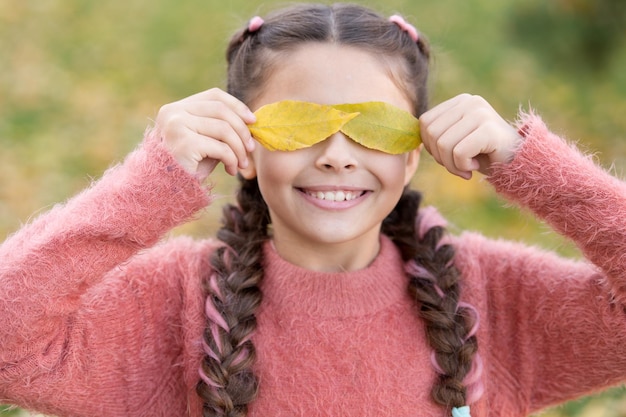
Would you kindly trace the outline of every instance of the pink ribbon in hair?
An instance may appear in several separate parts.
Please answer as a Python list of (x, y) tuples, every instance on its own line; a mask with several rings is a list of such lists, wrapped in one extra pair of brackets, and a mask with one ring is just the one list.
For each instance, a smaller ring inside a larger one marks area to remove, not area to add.
[(248, 27), (248, 31), (251, 32), (255, 32), (259, 30), (264, 23), (264, 20), (260, 17), (258, 16), (254, 16), (249, 22)]
[(389, 17), (389, 21), (394, 23), (399, 26), (401, 30), (405, 31), (411, 38), (414, 42), (418, 42), (419, 36), (417, 29), (411, 24), (405, 21), (403, 17), (399, 15), (393, 15)]

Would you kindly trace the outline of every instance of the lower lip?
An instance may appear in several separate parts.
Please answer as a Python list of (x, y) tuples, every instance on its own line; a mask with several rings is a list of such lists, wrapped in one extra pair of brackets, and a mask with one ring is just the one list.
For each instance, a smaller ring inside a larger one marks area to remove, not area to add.
[(361, 203), (371, 192), (365, 192), (360, 196), (350, 200), (338, 201), (323, 200), (314, 197), (300, 190), (297, 191), (310, 203), (319, 208), (327, 210), (343, 210), (351, 208)]

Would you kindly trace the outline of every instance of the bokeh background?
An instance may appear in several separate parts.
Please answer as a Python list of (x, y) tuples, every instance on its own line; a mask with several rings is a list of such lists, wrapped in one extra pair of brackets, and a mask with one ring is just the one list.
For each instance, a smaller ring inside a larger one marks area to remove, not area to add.
[[(208, 88), (225, 86), (224, 48), (230, 35), (253, 15), (263, 14), (285, 3), (272, 0), (110, 0), (0, 0), (0, 241), (38, 213), (80, 191), (136, 146), (161, 105)], [(484, 95), (505, 118), (514, 120), (519, 109), (535, 108), (554, 131), (565, 135), (596, 156), (598, 162), (622, 178), (626, 162), (626, 1), (622, 0), (355, 0), (389, 14), (400, 12), (428, 37), (433, 50), (432, 104), (463, 92)], [(413, 185), (424, 191), (426, 203), (436, 205), (451, 220), (452, 230), (474, 229), (490, 235), (529, 242), (570, 256), (579, 257), (577, 250), (527, 214), (505, 204), (478, 175), (470, 181), (456, 179), (425, 155)], [(626, 416), (626, 395), (621, 387), (547, 411), (546, 416)], [(232, 200), (234, 182), (218, 168), (213, 178), (220, 200), (199, 219), (172, 232), (203, 236), (215, 232), (222, 202)], [(21, 415), (24, 411), (0, 408), (0, 416)]]

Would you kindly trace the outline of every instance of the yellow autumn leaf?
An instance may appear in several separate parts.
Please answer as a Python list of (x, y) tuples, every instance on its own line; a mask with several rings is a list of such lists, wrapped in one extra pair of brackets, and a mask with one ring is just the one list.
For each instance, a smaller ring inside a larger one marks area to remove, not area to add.
[(249, 125), (249, 129), (256, 140), (269, 150), (291, 151), (311, 146), (324, 140), (341, 129), (348, 121), (357, 116), (357, 113), (346, 113), (333, 107), (300, 101), (286, 100), (262, 106), (255, 113), (257, 119), (254, 124)]
[(408, 112), (384, 102), (367, 102), (361, 103), (332, 105), (336, 109), (350, 113), (359, 112), (360, 116), (351, 120), (342, 127), (341, 131), (358, 143), (366, 147), (393, 154), (400, 154), (417, 148), (421, 143), (419, 120)]

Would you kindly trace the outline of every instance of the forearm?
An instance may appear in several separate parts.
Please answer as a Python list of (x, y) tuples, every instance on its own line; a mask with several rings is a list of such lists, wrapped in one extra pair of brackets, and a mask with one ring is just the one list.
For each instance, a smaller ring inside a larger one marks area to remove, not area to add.
[(39, 329), (48, 327), (50, 320), (60, 319), (77, 308), (82, 293), (97, 282), (107, 271), (125, 262), (139, 250), (151, 246), (166, 232), (178, 224), (187, 220), (208, 203), (207, 193), (200, 183), (181, 169), (156, 139), (148, 136), (141, 147), (127, 157), (124, 163), (109, 169), (102, 179), (63, 205), (59, 205), (24, 227), (0, 246), (0, 337), (3, 342), (3, 351), (11, 345), (27, 342), (31, 337), (36, 337)]
[(573, 240), (580, 248), (586, 257), (604, 271), (621, 301), (626, 303), (626, 283), (624, 279), (626, 268), (626, 258), (621, 254), (626, 253), (626, 185), (597, 166), (590, 157), (584, 155), (577, 149), (549, 131), (538, 116), (525, 115), (520, 123), (520, 128), (526, 137), (511, 163), (496, 166), (489, 180), (499, 193), (527, 208), (551, 225), (556, 231)]

